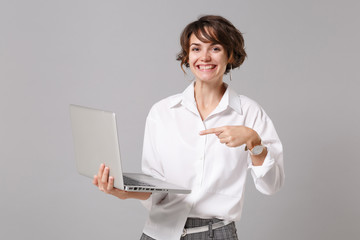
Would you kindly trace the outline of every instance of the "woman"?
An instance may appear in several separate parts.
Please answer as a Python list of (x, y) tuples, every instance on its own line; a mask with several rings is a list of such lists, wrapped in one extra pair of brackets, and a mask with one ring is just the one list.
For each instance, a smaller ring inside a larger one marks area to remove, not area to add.
[(272, 194), (279, 190), (284, 181), (282, 146), (270, 119), (258, 104), (245, 96), (239, 95), (223, 82), (223, 76), (242, 64), (246, 56), (242, 35), (229, 21), (219, 16), (205, 16), (187, 25), (180, 38), (182, 49), (177, 59), (181, 61), (181, 67), (185, 66), (191, 69), (195, 79), (184, 92), (164, 99), (154, 105), (147, 116), (144, 140), (142, 166), (143, 172), (153, 176), (193, 190), (190, 194), (132, 193), (113, 188), (114, 177), (108, 177), (109, 169), (103, 165), (100, 167), (98, 175), (94, 177), (94, 183), (99, 189), (122, 199), (137, 198), (149, 209), (149, 218), (145, 226), (141, 239), (156, 239), (160, 240), (185, 239), (237, 239), (234, 221), (240, 219), (244, 197), (243, 196), (247, 170), (250, 169), (256, 188), (264, 194)]

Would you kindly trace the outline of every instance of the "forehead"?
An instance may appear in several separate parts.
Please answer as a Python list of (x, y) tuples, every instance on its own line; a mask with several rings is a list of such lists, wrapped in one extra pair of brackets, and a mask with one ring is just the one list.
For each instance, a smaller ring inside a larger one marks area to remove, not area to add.
[(190, 45), (193, 43), (200, 43), (201, 41), (196, 37), (194, 33), (192, 33), (189, 40)]
[(216, 42), (212, 42), (212, 41), (206, 39), (205, 36), (202, 35), (200, 40), (194, 33), (192, 33), (189, 39), (189, 45), (190, 45), (194, 43), (199, 44), (207, 44), (212, 45), (217, 44)]
[(204, 43), (220, 43), (219, 40), (218, 35), (216, 30), (211, 27), (207, 26), (203, 26), (196, 29), (194, 29), (189, 39), (189, 42), (194, 41), (196, 41)]

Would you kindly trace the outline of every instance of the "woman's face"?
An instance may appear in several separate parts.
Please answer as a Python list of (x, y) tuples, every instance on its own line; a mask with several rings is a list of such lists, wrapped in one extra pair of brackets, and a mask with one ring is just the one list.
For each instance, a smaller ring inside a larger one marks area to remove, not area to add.
[(213, 43), (205, 43), (200, 41), (193, 33), (190, 38), (189, 61), (190, 68), (196, 79), (196, 81), (202, 81), (210, 83), (222, 82), (223, 75), (226, 69), (228, 59), (226, 51), (222, 45)]

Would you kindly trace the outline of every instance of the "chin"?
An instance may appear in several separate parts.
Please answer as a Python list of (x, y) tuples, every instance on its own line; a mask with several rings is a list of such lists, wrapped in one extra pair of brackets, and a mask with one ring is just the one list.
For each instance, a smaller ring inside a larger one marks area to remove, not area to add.
[(198, 74), (194, 74), (196, 81), (200, 81), (206, 83), (212, 83), (223, 82), (223, 75), (219, 74), (207, 74), (202, 73)]
[(208, 78), (204, 77), (200, 78), (201, 77), (197, 78), (196, 77), (196, 81), (206, 83), (215, 83), (222, 82), (222, 78)]

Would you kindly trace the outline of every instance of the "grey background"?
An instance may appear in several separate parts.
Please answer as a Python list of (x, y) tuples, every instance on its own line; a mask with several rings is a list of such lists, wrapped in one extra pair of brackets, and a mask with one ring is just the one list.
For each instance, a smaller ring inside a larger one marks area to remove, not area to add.
[(239, 239), (357, 239), (360, 233), (359, 180), (359, 110), (356, 103), (360, 102), (359, 91), (359, 14), (359, 1), (282, 0), (264, 1), (97, 1), (93, 0), (31, 1), (0, 0), (0, 185), (0, 239), (139, 239), (147, 212), (136, 200), (122, 201), (99, 191), (91, 184), (91, 180), (76, 174), (68, 105), (74, 103), (115, 111), (120, 117), (119, 125), (120, 139), (125, 171), (139, 171), (145, 118), (152, 104), (165, 97), (182, 91), (189, 83), (190, 76), (185, 77), (174, 58), (179, 50), (179, 35), (186, 24), (203, 14), (217, 14), (225, 16), (244, 33), (248, 58), (240, 70), (233, 71), (233, 80), (230, 84), (236, 91), (257, 101), (263, 106), (274, 122), (284, 146), (286, 179), (284, 188), (274, 196), (264, 196), (255, 190), (252, 180), (248, 179), (242, 220), (237, 223)]

